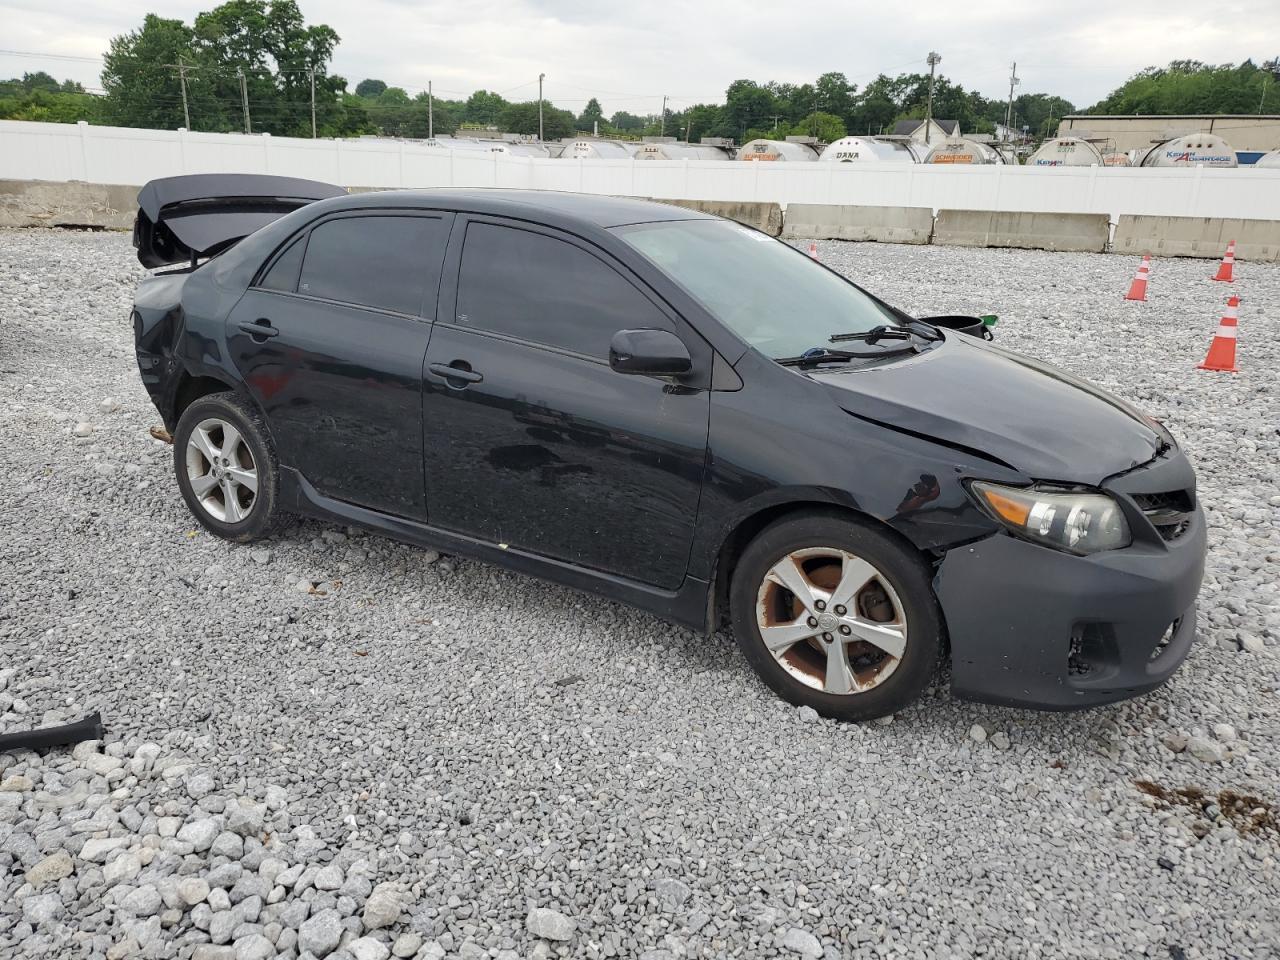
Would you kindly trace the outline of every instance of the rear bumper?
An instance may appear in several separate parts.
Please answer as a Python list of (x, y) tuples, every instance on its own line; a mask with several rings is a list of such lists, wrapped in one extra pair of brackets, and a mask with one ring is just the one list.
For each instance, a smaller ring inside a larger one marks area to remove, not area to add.
[(951, 645), (954, 693), (960, 697), (998, 704), (1053, 710), (1081, 709), (1140, 695), (1167, 681), (1189, 653), (1195, 635), (1196, 601), (1203, 574), (1206, 538), (1203, 515), (1197, 506), (1186, 531), (1171, 543), (1138, 542), (1125, 549), (1081, 558), (1001, 534), (950, 551), (939, 568), (934, 587), (946, 619)]

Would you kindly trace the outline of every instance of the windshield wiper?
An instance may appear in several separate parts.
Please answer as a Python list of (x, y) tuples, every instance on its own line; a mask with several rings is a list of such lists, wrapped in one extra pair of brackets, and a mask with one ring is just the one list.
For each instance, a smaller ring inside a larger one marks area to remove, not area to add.
[(851, 333), (835, 334), (829, 337), (829, 342), (862, 341), (872, 345), (883, 339), (896, 339), (901, 340), (910, 339), (913, 332), (905, 328), (882, 324), (865, 331)]
[(843, 362), (853, 359), (873, 359), (918, 352), (913, 344), (904, 347), (866, 352), (858, 352), (839, 350), (823, 347), (813, 347), (796, 357), (774, 358), (776, 362), (782, 365), (812, 365), (828, 362)]

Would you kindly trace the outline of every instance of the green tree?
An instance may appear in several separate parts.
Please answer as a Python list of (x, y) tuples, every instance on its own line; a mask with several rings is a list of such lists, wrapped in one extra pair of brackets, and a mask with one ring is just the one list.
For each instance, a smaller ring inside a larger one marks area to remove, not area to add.
[[(510, 104), (502, 112), (499, 118), (499, 124), (504, 132), (532, 135), (537, 135), (539, 131), (538, 102), (534, 101)], [(543, 126), (545, 140), (552, 140), (572, 136), (575, 132), (576, 120), (571, 111), (555, 108), (549, 101), (543, 101)]]
[[(458, 129), (462, 103), (434, 98), (431, 110), (433, 122), (433, 131), (436, 136), (451, 135)], [(422, 138), (428, 136), (428, 93), (424, 91), (416, 95), (413, 100), (415, 111), (411, 127), (411, 136)]]
[(1263, 102), (1266, 89), (1277, 82), (1276, 60), (1258, 68), (1249, 59), (1239, 64), (1208, 65), (1194, 60), (1172, 61), (1167, 67), (1149, 67), (1135, 75), (1101, 101), (1088, 109), (1089, 113), (1114, 114), (1256, 113)]
[[(1076, 112), (1075, 106), (1067, 99), (1047, 94), (1022, 94), (1015, 98), (1013, 105), (1013, 118), (1015, 130), (1027, 126), (1030, 136), (1040, 138), (1052, 135), (1056, 128), (1055, 121), (1068, 114)], [(988, 120), (1002, 125), (1005, 121), (1007, 103), (997, 100), (990, 100), (983, 115)]]
[[(105, 57), (101, 79), (106, 94), (102, 112), (108, 123), (125, 126), (160, 128), (174, 128), (185, 125), (177, 71), (169, 65), (181, 62), (196, 66), (193, 50), (194, 31), (181, 21), (147, 14), (140, 29), (113, 38)], [(192, 116), (199, 116), (202, 107), (209, 108), (201, 84), (195, 80), (193, 71), (187, 94), (200, 100)]]
[(577, 121), (578, 128), (583, 131), (592, 131), (595, 124), (604, 122), (604, 113), (598, 100), (592, 96)]
[(767, 121), (771, 122), (779, 106), (773, 92), (751, 80), (738, 80), (731, 84), (726, 92), (726, 100), (723, 110), (722, 129), (727, 128), (724, 133), (716, 134), (723, 136), (742, 137), (748, 129), (763, 125)]
[(490, 125), (496, 125), (503, 112), (510, 104), (496, 92), (477, 90), (468, 98), (463, 107), (461, 121), (469, 124)]
[(854, 106), (854, 95), (857, 89), (856, 85), (850, 84), (844, 74), (839, 72), (830, 72), (820, 75), (814, 86), (814, 100), (817, 110), (836, 117), (843, 123), (852, 115)]
[(638, 133), (645, 125), (645, 119), (625, 111), (617, 111), (610, 119), (611, 126), (622, 132), (633, 134)]
[(33, 73), (25, 73), (21, 82), (27, 92), (39, 90), (47, 92), (57, 92), (61, 90), (61, 85), (53, 76), (43, 71), (37, 71)]
[(364, 98), (375, 98), (385, 90), (386, 90), (388, 85), (383, 81), (378, 79), (368, 78), (361, 81), (355, 88), (355, 95)]
[[(336, 108), (339, 94), (345, 87), (345, 80), (327, 75), (327, 65), (340, 38), (328, 25), (306, 25), (295, 0), (228, 0), (221, 5), (196, 17), (194, 27), (197, 52), (201, 59), (206, 82), (213, 82), (219, 104), (234, 104), (239, 90), (239, 71), (245, 74), (252, 115), (256, 113), (254, 129), (278, 134), (301, 136), (310, 134), (310, 71), (314, 71), (318, 124), (331, 130), (340, 113)], [(228, 112), (235, 118), (234, 106)]]
[(241, 75), (247, 92), (253, 131), (304, 136), (311, 133), (311, 91), (314, 78), (317, 127), (325, 135), (351, 133), (350, 115), (341, 98), (347, 81), (328, 74), (328, 63), (340, 38), (328, 25), (306, 25), (295, 0), (230, 0), (197, 16), (190, 28), (182, 21), (147, 15), (141, 28), (113, 39), (105, 60), (102, 80), (107, 94), (102, 113), (113, 122), (130, 126), (171, 127), (183, 125), (182, 93), (176, 65), (182, 64), (187, 75), (187, 97), (193, 129), (220, 131), (243, 129)]
[(98, 117), (101, 98), (86, 94), (80, 84), (68, 80), (60, 83), (43, 71), (24, 74), (23, 78), (0, 81), (0, 119), (72, 123), (82, 120), (94, 123)]
[(821, 142), (829, 143), (846, 136), (847, 132), (844, 121), (838, 116), (824, 112), (816, 112), (784, 129), (775, 137), (782, 140), (786, 136), (796, 136), (817, 137)]
[(679, 117), (672, 119), (677, 122), (681, 137), (687, 132), (690, 141), (696, 142), (703, 137), (723, 136), (727, 134), (719, 132), (725, 125), (722, 109), (719, 105), (697, 104), (683, 110)]

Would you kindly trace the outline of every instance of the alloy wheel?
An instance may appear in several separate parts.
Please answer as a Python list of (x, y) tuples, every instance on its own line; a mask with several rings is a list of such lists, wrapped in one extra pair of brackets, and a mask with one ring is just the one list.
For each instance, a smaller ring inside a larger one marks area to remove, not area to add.
[(220, 418), (208, 418), (199, 422), (189, 436), (185, 457), (188, 481), (198, 502), (211, 517), (226, 524), (242, 522), (253, 510), (258, 488), (258, 472), (252, 453), (240, 432), (234, 425)]
[(780, 666), (796, 679), (810, 687), (834, 695), (856, 695), (875, 688), (895, 672), (906, 650), (908, 632), (905, 610), (895, 590), (878, 567), (851, 553), (835, 548), (815, 547), (791, 551), (768, 570), (757, 591), (756, 620), (763, 642)]

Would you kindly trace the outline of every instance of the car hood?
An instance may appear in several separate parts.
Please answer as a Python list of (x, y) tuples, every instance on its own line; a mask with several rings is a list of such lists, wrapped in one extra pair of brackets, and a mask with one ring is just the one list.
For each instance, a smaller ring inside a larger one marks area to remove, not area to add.
[(809, 375), (828, 388), (835, 401), (848, 413), (907, 432), (968, 449), (1000, 461), (1034, 479), (1095, 485), (1104, 479), (1151, 460), (1166, 444), (1167, 433), (1127, 403), (1050, 365), (958, 335), (948, 334), (944, 342), (913, 358), (870, 368), (818, 369)]

